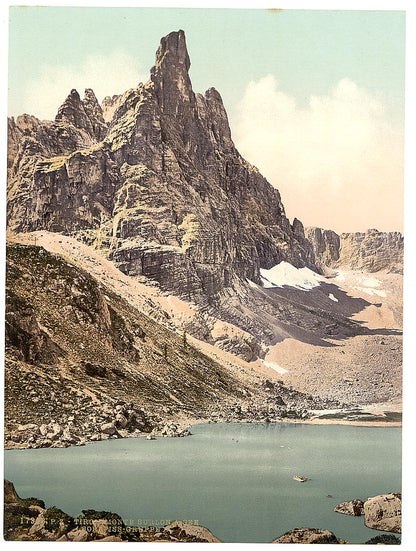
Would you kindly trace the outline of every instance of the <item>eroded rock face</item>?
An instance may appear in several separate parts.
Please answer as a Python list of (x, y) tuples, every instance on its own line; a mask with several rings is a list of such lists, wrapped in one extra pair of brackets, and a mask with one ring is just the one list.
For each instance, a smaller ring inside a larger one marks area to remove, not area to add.
[(13, 483), (5, 479), (4, 480), (4, 503), (7, 504), (16, 504), (18, 503), (20, 498), (19, 497), (14, 487)]
[(73, 89), (58, 111), (54, 121), (70, 124), (76, 128), (85, 130), (89, 136), (93, 136), (99, 140), (104, 137), (107, 129), (103, 117), (101, 108), (95, 96), (94, 92), (90, 89), (86, 89), (84, 101), (82, 101), (77, 90)]
[(401, 493), (391, 493), (389, 494), (381, 495), (370, 498), (364, 503), (364, 521), (366, 526), (373, 529), (397, 533), (401, 533)]
[(399, 232), (380, 232), (375, 229), (370, 229), (365, 233), (343, 233), (340, 237), (341, 241), (340, 256), (338, 265), (348, 265), (353, 269), (357, 269), (369, 272), (375, 272), (381, 270), (387, 270), (393, 272), (402, 273), (403, 267), (403, 253), (404, 243), (402, 234)]
[(306, 229), (306, 236), (310, 242), (313, 248), (316, 260), (321, 268), (332, 265), (339, 260), (340, 248), (340, 237), (333, 230), (325, 230), (316, 227), (312, 227)]
[(271, 543), (289, 543), (312, 544), (339, 544), (340, 542), (336, 536), (331, 531), (312, 528), (297, 528), (288, 532), (287, 532), (275, 540)]
[(183, 31), (177, 31), (162, 39), (149, 82), (112, 98), (106, 98), (101, 109), (92, 90), (87, 89), (83, 101), (73, 89), (59, 110), (54, 123), (34, 120), (9, 122), (9, 163), (10, 167), (8, 209), (9, 228), (16, 231), (48, 230), (67, 233), (80, 232), (89, 242), (109, 249), (111, 258), (126, 274), (147, 276), (159, 282), (163, 288), (191, 297), (214, 297), (237, 278), (259, 282), (259, 267), (269, 268), (283, 260), (299, 267), (306, 266), (315, 268), (313, 247), (305, 237), (302, 223), (296, 219), (292, 226), (286, 216), (279, 192), (270, 185), (257, 170), (240, 156), (233, 143), (226, 113), (219, 93), (212, 87), (203, 95), (194, 93), (189, 76), (190, 61)]
[(306, 235), (312, 245), (317, 264), (322, 270), (326, 267), (360, 270), (367, 272), (376, 272), (382, 270), (398, 273), (403, 273), (403, 257), (404, 241), (401, 232), (381, 232), (375, 229), (370, 229), (364, 233), (343, 233), (339, 235), (331, 230), (323, 230), (319, 228), (307, 228)]

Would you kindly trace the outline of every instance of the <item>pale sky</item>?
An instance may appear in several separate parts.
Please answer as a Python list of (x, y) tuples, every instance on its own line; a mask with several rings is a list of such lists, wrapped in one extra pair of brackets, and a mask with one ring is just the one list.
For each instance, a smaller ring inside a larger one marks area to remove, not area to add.
[(194, 91), (203, 92), (212, 85), (221, 93), (229, 116), (233, 139), (241, 154), (259, 169), (280, 192), (289, 218), (298, 217), (304, 224), (344, 231), (365, 231), (368, 227), (383, 230), (402, 230), (405, 15), (400, 11), (352, 11), (233, 9), (12, 7), (10, 13), (9, 36), (9, 114), (15, 116), (26, 112), (43, 119), (53, 119), (59, 106), (74, 86), (82, 95), (85, 87), (93, 88), (99, 100), (148, 80), (160, 38), (173, 30), (184, 29), (192, 65), (190, 72)]

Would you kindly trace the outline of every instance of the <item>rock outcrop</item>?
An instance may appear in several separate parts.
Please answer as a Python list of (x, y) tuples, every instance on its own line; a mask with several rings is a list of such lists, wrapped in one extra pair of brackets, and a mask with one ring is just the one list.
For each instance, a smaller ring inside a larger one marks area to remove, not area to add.
[(361, 500), (355, 499), (357, 500), (353, 500), (341, 503), (335, 507), (334, 511), (340, 513), (355, 516), (360, 516), (364, 514), (364, 502)]
[[(204, 95), (194, 93), (189, 76), (190, 62), (183, 31), (171, 33), (161, 40), (149, 82), (128, 91), (120, 97), (106, 98), (104, 113), (91, 90), (87, 89), (83, 101), (73, 89), (59, 110), (54, 123), (33, 119), (23, 129), (21, 120), (9, 123), (9, 165), (8, 227), (15, 231), (48, 230), (67, 233), (81, 232), (84, 239), (108, 250), (111, 258), (126, 274), (146, 276), (159, 282), (163, 288), (194, 298), (200, 296), (211, 299), (238, 279), (260, 282), (259, 268), (269, 268), (284, 259), (294, 265), (315, 267), (312, 247), (305, 237), (302, 224), (296, 220), (292, 226), (286, 216), (279, 192), (268, 183), (257, 170), (240, 156), (233, 143), (226, 113), (219, 93), (211, 87)], [(109, 125), (104, 118), (111, 111), (115, 111)]]
[(364, 504), (364, 521), (366, 526), (378, 530), (397, 533), (401, 533), (401, 520), (402, 516), (401, 501), (401, 493), (391, 493), (373, 497), (366, 500)]
[(182, 521), (175, 521), (168, 525), (164, 527), (164, 532), (176, 538), (180, 541), (184, 540), (197, 542), (220, 543), (222, 542), (217, 538), (206, 528), (202, 526), (196, 525), (188, 524)]
[(104, 542), (182, 542), (205, 543), (222, 543), (207, 528), (182, 521), (175, 521), (163, 527), (143, 527), (131, 524), (127, 526), (121, 517), (116, 513), (91, 509), (82, 510), (82, 514), (77, 517), (72, 517), (56, 507), (46, 508), (42, 500), (35, 498), (20, 498), (15, 491), (13, 483), (4, 480), (5, 494), (4, 535), (5, 541), (42, 541), (75, 542), (97, 541)]
[(381, 270), (385, 270), (392, 272), (402, 273), (403, 269), (403, 259), (404, 241), (401, 232), (380, 232), (375, 229), (370, 229), (365, 233), (344, 233), (340, 235), (341, 242), (340, 257), (337, 266), (348, 266), (352, 269), (370, 272), (375, 272)]
[(339, 260), (341, 243), (339, 235), (335, 232), (331, 230), (325, 230), (315, 227), (311, 227), (306, 229), (305, 233), (313, 248), (316, 261), (320, 268), (323, 269), (326, 267), (332, 266), (335, 262)]
[(20, 498), (19, 497), (14, 487), (13, 483), (5, 479), (4, 482), (4, 503), (7, 504), (18, 504)]
[(323, 271), (325, 267), (376, 272), (382, 270), (395, 273), (403, 273), (403, 259), (404, 241), (401, 232), (381, 232), (375, 229), (370, 229), (364, 233), (343, 233), (339, 235), (332, 231), (314, 227), (306, 229), (306, 236), (312, 245), (317, 265)]
[(330, 531), (326, 530), (311, 528), (297, 528), (287, 532), (278, 538), (272, 541), (272, 543), (311, 544), (338, 544), (342, 542)]
[(84, 100), (81, 99), (77, 90), (73, 89), (59, 109), (55, 119), (56, 122), (65, 123), (73, 126), (79, 129), (83, 129), (89, 136), (93, 137), (98, 141), (102, 140), (105, 136), (107, 132), (107, 125), (104, 120), (102, 110), (92, 89), (86, 89), (85, 92)]

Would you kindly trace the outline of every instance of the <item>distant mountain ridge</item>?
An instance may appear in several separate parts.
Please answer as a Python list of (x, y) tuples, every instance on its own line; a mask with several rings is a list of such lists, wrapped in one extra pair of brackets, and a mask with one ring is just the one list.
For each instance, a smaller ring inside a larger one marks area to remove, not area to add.
[(320, 228), (312, 227), (306, 229), (305, 233), (307, 238), (312, 244), (317, 265), (322, 269), (326, 267), (335, 268), (340, 268), (372, 272), (383, 270), (395, 273), (403, 273), (404, 238), (400, 232), (381, 232), (376, 229), (370, 229), (366, 232), (344, 233), (339, 235), (331, 230), (324, 230)]

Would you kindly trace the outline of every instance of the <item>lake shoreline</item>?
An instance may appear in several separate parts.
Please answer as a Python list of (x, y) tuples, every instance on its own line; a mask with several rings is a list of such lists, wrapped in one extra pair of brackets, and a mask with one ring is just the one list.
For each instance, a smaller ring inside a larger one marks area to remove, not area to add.
[[(402, 422), (400, 421), (375, 420), (364, 419), (330, 418), (324, 418), (321, 416), (315, 416), (308, 419), (286, 418), (278, 420), (272, 420), (266, 423), (265, 421), (230, 420), (219, 421), (208, 418), (201, 418), (199, 419), (182, 417), (175, 422), (179, 433), (186, 430), (190, 430), (190, 434), (182, 435), (168, 436), (160, 430), (155, 430), (150, 433), (146, 433), (130, 435), (119, 435), (115, 437), (103, 438), (101, 441), (112, 439), (148, 438), (150, 436), (153, 438), (163, 438), (186, 437), (192, 435), (192, 426), (207, 424), (256, 424), (260, 425), (271, 424), (271, 425), (280, 424), (330, 425), (357, 426), (374, 428), (381, 427), (391, 427), (402, 428)], [(31, 449), (41, 449), (45, 447), (58, 448), (82, 446), (88, 443), (94, 443), (95, 441), (87, 439), (76, 444), (68, 446), (60, 446), (56, 445), (46, 446), (36, 446), (30, 445), (25, 442), (21, 443), (9, 441), (4, 446), (4, 450)], [(347, 415), (352, 412), (343, 410), (342, 413)], [(402, 412), (391, 412), (397, 414)], [(322, 415), (326, 415), (323, 411)]]

